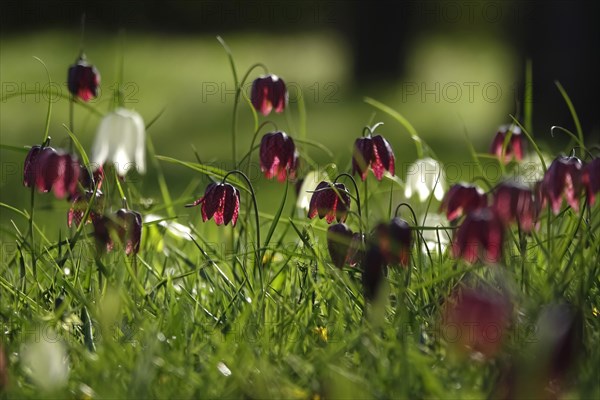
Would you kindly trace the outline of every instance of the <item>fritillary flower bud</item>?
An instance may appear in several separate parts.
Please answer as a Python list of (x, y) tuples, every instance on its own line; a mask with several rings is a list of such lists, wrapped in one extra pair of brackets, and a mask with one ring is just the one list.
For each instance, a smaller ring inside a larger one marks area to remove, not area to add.
[(85, 56), (81, 56), (76, 62), (76, 63), (69, 68), (67, 80), (69, 90), (72, 95), (80, 98), (82, 101), (87, 102), (94, 98), (96, 98), (98, 94), (98, 89), (100, 82), (100, 75), (97, 69), (86, 61)]
[(475, 210), (469, 213), (455, 233), (452, 248), (453, 257), (457, 258), (461, 257), (471, 264), (480, 259), (485, 262), (496, 263), (500, 260), (502, 253), (502, 249), (504, 238), (504, 224), (495, 209), (488, 207)]
[(570, 157), (558, 156), (552, 163), (546, 172), (543, 178), (539, 188), (542, 199), (544, 205), (548, 202), (554, 214), (559, 214), (562, 203), (563, 195), (567, 202), (575, 211), (579, 211), (579, 199), (582, 188), (582, 170), (583, 166), (581, 160), (575, 157)]
[(537, 206), (531, 189), (521, 184), (514, 182), (504, 182), (497, 186), (494, 193), (493, 207), (506, 225), (517, 221), (521, 229), (525, 232), (530, 232), (534, 226), (537, 218)]
[(186, 207), (201, 205), (202, 218), (204, 222), (214, 217), (214, 220), (217, 225), (227, 224), (232, 221), (232, 226), (235, 226), (239, 214), (240, 198), (239, 190), (230, 184), (226, 183), (211, 183), (206, 188), (204, 196)]
[(274, 109), (275, 112), (280, 113), (284, 110), (288, 102), (288, 93), (284, 81), (276, 75), (272, 74), (267, 75), (263, 75), (253, 81), (250, 99), (255, 110), (266, 116)]
[(447, 220), (452, 221), (476, 209), (486, 207), (487, 205), (487, 196), (481, 189), (473, 185), (461, 183), (452, 186), (445, 195), (440, 206), (440, 211), (446, 210)]
[(298, 156), (293, 139), (283, 132), (275, 132), (264, 135), (261, 141), (260, 150), (260, 162), (261, 170), (267, 179), (271, 179), (276, 176), (279, 182), (284, 182), (289, 174), (290, 178), (295, 178), (298, 160)]
[(308, 217), (311, 219), (318, 215), (320, 219), (325, 218), (328, 223), (332, 223), (335, 218), (339, 222), (343, 222), (346, 220), (350, 206), (350, 196), (345, 185), (341, 183), (331, 183), (323, 181), (318, 184), (315, 190), (310, 201), (309, 212)]
[(359, 173), (363, 182), (366, 178), (369, 166), (370, 166), (377, 180), (381, 180), (386, 169), (391, 175), (395, 175), (395, 157), (391, 146), (387, 140), (380, 135), (358, 138), (355, 142), (352, 162), (353, 174)]
[[(499, 128), (491, 144), (490, 153), (495, 155), (506, 164), (513, 158), (518, 161), (522, 161), (525, 145), (525, 140), (521, 130), (518, 126), (512, 126), (504, 125)], [(512, 133), (506, 148), (504, 155), (504, 159), (502, 159), (502, 152), (505, 140), (508, 133), (510, 128)]]

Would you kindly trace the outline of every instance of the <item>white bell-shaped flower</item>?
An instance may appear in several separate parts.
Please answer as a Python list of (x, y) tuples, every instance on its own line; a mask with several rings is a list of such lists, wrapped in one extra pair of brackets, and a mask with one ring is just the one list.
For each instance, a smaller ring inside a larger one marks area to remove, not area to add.
[(135, 167), (140, 174), (145, 173), (145, 127), (143, 119), (137, 112), (123, 108), (118, 108), (108, 114), (101, 120), (92, 149), (91, 162), (96, 166), (100, 166), (108, 161), (113, 163), (119, 176), (125, 176), (127, 172), (130, 168)]
[(416, 161), (410, 165), (407, 171), (405, 190), (405, 196), (410, 199), (415, 193), (418, 194), (421, 202), (425, 201), (433, 191), (434, 197), (441, 202), (445, 192), (445, 176), (441, 164), (437, 161), (431, 158), (423, 158)]

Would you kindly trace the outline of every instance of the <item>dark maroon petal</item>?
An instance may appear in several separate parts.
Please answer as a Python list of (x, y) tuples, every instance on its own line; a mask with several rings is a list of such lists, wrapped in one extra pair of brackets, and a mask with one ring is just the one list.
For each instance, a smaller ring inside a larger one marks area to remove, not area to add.
[(224, 224), (224, 209), (226, 193), (226, 188), (225, 184), (219, 184), (211, 191), (210, 195), (205, 195), (206, 199), (202, 206), (206, 208), (206, 213), (208, 218), (214, 217), (215, 224), (220, 225)]
[(327, 233), (327, 244), (330, 256), (334, 265), (340, 268), (342, 268), (346, 260), (351, 242), (353, 237), (353, 233), (343, 222), (329, 226)]
[(582, 175), (582, 183), (586, 191), (587, 201), (589, 205), (595, 205), (595, 194), (600, 191), (600, 158), (597, 158), (588, 163), (583, 170)]
[[(68, 227), (71, 227), (74, 223), (77, 227), (81, 222), (87, 209), (93, 194), (93, 191), (86, 191), (84, 194), (78, 193), (73, 197), (71, 206), (68, 213), (67, 222)], [(98, 190), (93, 204), (92, 205), (89, 216), (86, 222), (86, 224), (99, 217), (99, 212), (103, 207), (103, 196), (102, 192)]]
[(50, 147), (45, 147), (40, 153), (36, 159), (36, 167), (37, 171), (36, 176), (36, 186), (40, 192), (44, 192), (45, 193), (51, 190), (58, 177), (61, 172), (61, 166), (62, 160), (58, 155), (54, 149)]
[(346, 264), (352, 267), (356, 266), (358, 264), (362, 264), (365, 256), (365, 235), (358, 233), (354, 233), (350, 242), (350, 245), (346, 255)]
[(104, 177), (103, 167), (101, 166), (95, 169), (92, 168), (92, 176), (90, 176), (89, 169), (82, 165), (80, 167), (79, 182), (85, 189), (90, 190), (94, 190), (94, 185), (98, 185), (98, 189), (101, 189)]
[(323, 218), (319, 212), (319, 208), (320, 198), (322, 195), (324, 189), (329, 187), (329, 183), (323, 181), (318, 184), (313, 193), (309, 205), (309, 211), (308, 215), (309, 219), (311, 219), (318, 215), (321, 218)]
[(389, 224), (389, 232), (391, 240), (391, 253), (395, 262), (399, 263), (404, 266), (408, 266), (410, 257), (410, 252), (412, 245), (412, 230), (406, 221), (400, 218), (396, 217)]
[(114, 226), (115, 225), (112, 219), (106, 216), (103, 216), (93, 221), (94, 232), (94, 236), (96, 241), (97, 251), (101, 253), (113, 250), (114, 244), (111, 235), (111, 231), (115, 229)]
[(251, 102), (254, 107), (257, 111), (261, 113), (265, 116), (269, 114), (272, 108), (272, 104), (270, 100), (270, 94), (269, 96), (270, 89), (269, 87), (270, 83), (268, 77), (258, 77), (253, 83), (251, 90)]
[[(500, 129), (496, 134), (492, 142), (490, 149), (490, 153), (495, 155), (499, 158), (503, 157), (502, 156), (502, 151), (506, 133), (504, 130)], [(508, 156), (509, 150), (507, 147), (505, 156)]]
[(391, 175), (395, 175), (395, 158), (390, 144), (382, 136), (378, 135), (372, 138), (373, 144), (373, 156), (371, 164), (374, 174), (378, 180), (382, 179), (385, 170), (389, 171)]
[(287, 104), (288, 100), (288, 94), (285, 83), (282, 79), (275, 75), (270, 75), (271, 93), (270, 92), (271, 103), (275, 112), (280, 113), (283, 111)]
[(71, 93), (86, 102), (97, 96), (100, 79), (100, 75), (98, 71), (94, 66), (90, 65), (83, 59), (79, 59), (76, 64), (70, 67), (68, 73), (68, 88)]
[(210, 183), (206, 188), (204, 196), (200, 199), (193, 203), (193, 205), (201, 204), (201, 210), (203, 219), (203, 223), (209, 219), (212, 218), (218, 207), (219, 203), (218, 198), (215, 198), (215, 192), (218, 186), (216, 183)]
[(533, 192), (527, 187), (515, 182), (504, 182), (497, 187), (494, 193), (494, 201), (493, 206), (498, 215), (502, 220), (505, 225), (517, 221), (524, 232), (530, 232), (534, 225), (537, 215), (537, 207), (534, 201)]
[(363, 137), (355, 140), (352, 162), (353, 174), (358, 173), (360, 174), (361, 180), (365, 181), (367, 174), (369, 165), (373, 158), (373, 145), (372, 138), (368, 137)]
[(39, 167), (37, 165), (37, 159), (42, 149), (42, 146), (33, 146), (29, 151), (26, 157), (24, 164), (24, 172), (23, 185), (26, 187), (30, 187), (35, 184), (37, 175), (39, 171)]
[(262, 171), (268, 179), (272, 178), (274, 175), (273, 167), (274, 161), (276, 156), (279, 151), (277, 140), (274, 133), (268, 133), (263, 136), (261, 141), (259, 153), (260, 163), (261, 169)]
[(232, 219), (237, 210), (236, 209), (239, 205), (237, 203), (236, 188), (229, 184), (224, 184), (225, 190), (223, 209), (223, 221), (226, 226)]
[(240, 193), (238, 189), (234, 187), (234, 211), (231, 219), (232, 225), (233, 226), (235, 226), (239, 215), (240, 201)]
[(461, 183), (452, 186), (445, 196), (441, 203), (440, 210), (446, 210), (447, 219), (452, 221), (476, 209), (484, 207), (487, 205), (487, 197), (483, 192), (483, 191), (475, 186)]
[(493, 208), (480, 208), (469, 213), (456, 231), (452, 248), (453, 257), (458, 258), (463, 258), (470, 263), (474, 263), (480, 256), (480, 249), (484, 254), (484, 261), (495, 263), (500, 260), (504, 238), (504, 226), (500, 218)]
[(552, 163), (546, 172), (542, 181), (540, 190), (545, 201), (549, 201), (552, 210), (554, 214), (558, 214), (560, 210), (563, 194), (569, 205), (577, 212), (579, 208), (579, 197), (582, 190), (582, 163), (577, 157), (566, 157), (558, 156)]
[(331, 188), (330, 192), (333, 194), (334, 200), (331, 213), (328, 215), (327, 222), (331, 223), (333, 220), (334, 215), (338, 222), (343, 222), (347, 219), (348, 211), (350, 207), (350, 197), (348, 193), (347, 189), (344, 185), (340, 183), (336, 183), (335, 185), (337, 192)]

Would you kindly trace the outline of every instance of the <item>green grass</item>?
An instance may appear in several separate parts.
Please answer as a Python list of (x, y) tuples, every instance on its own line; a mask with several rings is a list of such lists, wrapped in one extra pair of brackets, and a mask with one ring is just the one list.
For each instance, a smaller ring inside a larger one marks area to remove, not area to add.
[[(123, 398), (127, 397), (182, 398), (484, 398), (499, 388), (503, 376), (516, 370), (518, 393), (546, 397), (544, 376), (553, 347), (538, 348), (547, 333), (534, 330), (542, 309), (552, 303), (567, 302), (576, 310), (582, 337), (572, 345), (576, 356), (563, 380), (553, 383), (566, 398), (599, 398), (600, 320), (600, 206), (583, 206), (579, 213), (565, 206), (557, 217), (544, 210), (537, 231), (523, 236), (514, 226), (508, 230), (501, 264), (469, 264), (451, 257), (449, 249), (422, 251), (418, 245), (412, 247), (410, 268), (390, 267), (377, 301), (364, 300), (360, 267), (339, 270), (330, 263), (323, 220), (310, 220), (296, 210), (294, 187), (266, 181), (255, 167), (249, 175), (256, 188), (263, 243), (256, 243), (254, 216), (248, 193), (243, 190), (238, 226), (216, 227), (212, 220), (202, 224), (200, 210), (182, 207), (202, 194), (210, 179), (199, 171), (159, 158), (149, 161), (150, 173), (143, 177), (130, 176), (122, 184), (132, 209), (165, 218), (173, 206), (174, 220), (190, 229), (193, 237), (181, 237), (158, 222), (144, 224), (141, 252), (128, 258), (120, 248), (97, 257), (91, 226), (83, 227), (80, 235), (66, 227), (67, 202), (54, 199), (51, 194), (33, 194), (21, 185), (21, 169), (3, 179), (1, 215), (2, 261), (0, 268), (0, 345), (4, 346), (8, 362), (8, 387), (0, 390), (0, 398)], [(140, 103), (131, 104), (149, 121), (166, 106), (166, 111), (148, 131), (156, 154), (195, 164), (193, 144), (202, 160), (224, 170), (229, 169), (232, 95), (225, 101), (198, 101), (197, 88), (207, 81), (232, 83), (225, 54), (213, 38), (168, 38), (127, 36), (126, 76), (135, 76)], [(364, 95), (378, 99), (408, 119), (435, 153), (446, 163), (470, 163), (477, 172), (493, 165), (508, 178), (520, 168), (514, 163), (501, 167), (492, 159), (470, 155), (463, 143), (462, 120), (431, 133), (425, 129), (451, 118), (439, 109), (432, 119), (427, 103), (400, 103), (394, 88), (359, 95), (342, 88), (340, 103), (307, 102), (308, 138), (332, 149), (333, 159), (314, 147), (302, 146), (319, 165), (336, 162), (338, 173), (349, 170), (352, 143), (376, 110), (361, 100)], [(343, 87), (349, 80), (347, 53), (332, 36), (227, 38), (239, 69), (261, 60), (274, 72), (305, 84), (333, 80)], [(508, 293), (512, 303), (510, 327), (504, 332), (501, 351), (489, 360), (455, 352), (441, 325), (445, 299), (458, 287), (478, 284)], [(74, 57), (75, 39), (64, 32), (2, 39), (2, 81), (45, 82), (42, 68), (26, 54), (32, 52), (47, 63), (52, 78), (58, 80)], [(379, 111), (372, 122), (385, 121), (377, 132), (387, 137), (396, 151), (399, 178), (377, 182), (369, 172), (368, 188), (359, 183), (366, 231), (391, 218), (390, 212), (401, 202), (406, 166), (416, 158), (411, 140), (398, 120)], [(2, 104), (2, 144), (21, 147), (39, 143), (43, 135), (47, 104), (12, 99)], [(101, 68), (104, 82), (114, 82), (115, 38), (99, 34), (89, 37), (88, 57)], [(465, 116), (468, 133), (475, 138), (472, 152), (485, 153), (497, 121), (482, 122)], [(98, 117), (82, 108), (76, 108), (75, 133), (85, 149), (89, 149)], [(67, 102), (55, 103), (49, 128), (56, 143), (66, 145)], [(242, 102), (238, 132), (240, 155), (251, 145), (252, 115)], [(276, 119), (295, 138), (300, 123), (295, 103)], [(50, 378), (30, 367), (49, 361), (69, 369), (63, 385), (60, 374)], [(408, 199), (419, 220), (437, 212), (439, 202)], [(109, 174), (103, 187), (110, 208), (121, 207), (113, 176)], [(21, 163), (26, 153), (3, 147), (3, 163)], [(492, 186), (501, 177), (472, 171)], [(422, 58), (438, 56), (434, 45), (424, 47)], [(488, 105), (461, 104), (464, 109), (486, 111)], [(507, 108), (488, 113), (510, 121)], [(355, 232), (360, 225), (355, 213), (347, 221)], [(490, 127), (484, 136), (469, 127)], [(61, 39), (67, 43), (56, 50), (51, 46)], [(102, 112), (107, 101), (92, 106)], [(298, 48), (311, 48), (299, 58)], [(255, 260), (260, 253), (261, 272)], [(421, 71), (434, 74), (434, 67)]]

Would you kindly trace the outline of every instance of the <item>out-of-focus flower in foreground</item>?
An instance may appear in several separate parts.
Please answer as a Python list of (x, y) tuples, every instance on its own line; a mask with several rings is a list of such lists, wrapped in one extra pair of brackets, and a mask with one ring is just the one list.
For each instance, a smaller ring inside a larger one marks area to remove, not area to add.
[(33, 146), (27, 154), (24, 164), (24, 176), (23, 183), (25, 187), (30, 187), (34, 186), (41, 192), (48, 193), (51, 189), (57, 198), (61, 199), (67, 196), (71, 196), (76, 194), (80, 170), (79, 163), (76, 156), (66, 153), (61, 150), (56, 150), (51, 147)]
[(445, 340), (459, 350), (472, 355), (482, 354), (485, 358), (490, 358), (498, 354), (508, 330), (511, 318), (511, 302), (505, 295), (493, 292), (489, 289), (481, 288), (461, 288), (445, 301), (443, 319), (443, 336)]
[(275, 112), (280, 113), (284, 110), (288, 102), (288, 93), (284, 81), (276, 75), (272, 74), (267, 75), (263, 75), (253, 81), (250, 98), (253, 106), (257, 111), (266, 116), (274, 109)]
[(447, 220), (452, 221), (474, 210), (487, 206), (487, 196), (481, 189), (473, 185), (461, 183), (452, 186), (445, 195), (440, 207), (440, 211), (446, 210)]
[(369, 166), (370, 166), (377, 180), (381, 180), (386, 170), (393, 176), (395, 173), (395, 157), (391, 146), (387, 140), (379, 135), (373, 136), (368, 136), (359, 138), (355, 140), (352, 162), (353, 175), (358, 172), (363, 182), (366, 178)]
[(263, 136), (260, 146), (260, 166), (262, 171), (267, 179), (271, 179), (276, 176), (279, 182), (284, 182), (289, 174), (290, 178), (295, 178), (298, 161), (298, 156), (293, 139), (283, 132), (277, 132), (273, 133), (268, 133)]
[(394, 217), (389, 223), (379, 223), (375, 229), (375, 241), (386, 264), (399, 264), (404, 267), (408, 267), (410, 259), (410, 254), (413, 241), (411, 228), (406, 221), (398, 217)]
[(121, 209), (111, 215), (106, 215), (92, 220), (94, 228), (94, 234), (99, 251), (112, 251), (114, 247), (114, 237), (118, 238), (120, 242), (124, 245), (126, 255), (137, 254), (140, 248), (142, 228), (142, 217), (138, 212), (125, 209)]
[(418, 194), (421, 202), (425, 201), (432, 193), (436, 199), (441, 201), (444, 195), (445, 189), (445, 176), (441, 164), (437, 161), (431, 158), (424, 158), (416, 161), (408, 167), (406, 180), (405, 193), (406, 198), (411, 198), (414, 194)]
[(98, 96), (98, 88), (100, 84), (100, 75), (96, 67), (88, 63), (84, 54), (77, 59), (74, 65), (69, 67), (67, 80), (68, 88), (71, 94), (78, 97), (85, 102), (87, 102)]
[(240, 198), (239, 190), (230, 184), (226, 183), (211, 183), (206, 188), (204, 196), (193, 203), (185, 206), (188, 207), (193, 207), (201, 204), (201, 210), (203, 223), (214, 217), (214, 220), (217, 225), (228, 224), (230, 221), (234, 227), (239, 216)]
[(341, 269), (346, 262), (351, 242), (354, 234), (346, 224), (338, 223), (330, 226), (327, 231), (327, 244), (330, 256), (334, 265)]
[(554, 214), (559, 214), (562, 203), (563, 194), (568, 204), (576, 211), (579, 210), (579, 199), (582, 188), (582, 172), (583, 164), (578, 158), (572, 157), (558, 156), (552, 163), (546, 172), (540, 184), (539, 189), (543, 205), (549, 203)]
[[(502, 162), (506, 164), (514, 157), (515, 160), (520, 161), (523, 159), (525, 144), (526, 143), (520, 127), (512, 125), (504, 125), (499, 128), (491, 144), (490, 153), (496, 155)], [(504, 158), (502, 158), (502, 153), (506, 137), (510, 132), (511, 134), (509, 141), (505, 149)]]
[(504, 225), (498, 213), (492, 208), (486, 207), (470, 212), (455, 233), (452, 246), (452, 253), (454, 258), (462, 258), (472, 264), (479, 259), (488, 263), (497, 263), (501, 258), (504, 239)]
[(341, 183), (331, 183), (324, 181), (319, 183), (315, 189), (310, 201), (308, 217), (311, 219), (318, 215), (321, 219), (325, 217), (327, 222), (331, 224), (335, 218), (339, 222), (343, 222), (346, 220), (350, 206), (350, 196), (345, 185)]
[(57, 338), (58, 334), (51, 330), (44, 330), (43, 340), (36, 340), (23, 345), (21, 352), (21, 364), (24, 371), (38, 387), (44, 390), (51, 390), (58, 389), (67, 384), (69, 373), (69, 365), (67, 353), (63, 343), (56, 340), (50, 340), (47, 338)]
[(104, 116), (98, 127), (95, 140), (92, 146), (92, 153), (90, 161), (95, 165), (100, 166), (108, 161), (113, 163), (119, 176), (124, 177), (131, 167), (135, 167), (140, 174), (145, 173), (145, 127), (143, 119), (137, 112), (120, 107)]

